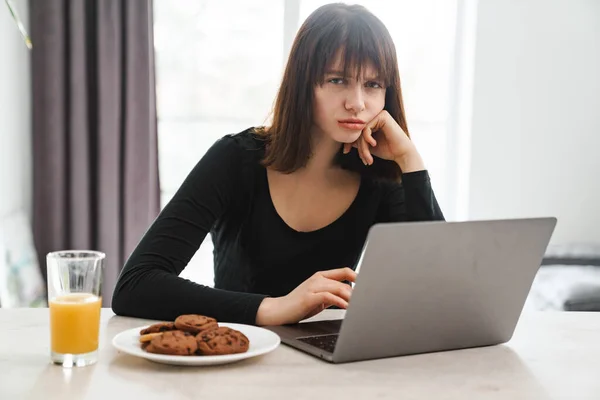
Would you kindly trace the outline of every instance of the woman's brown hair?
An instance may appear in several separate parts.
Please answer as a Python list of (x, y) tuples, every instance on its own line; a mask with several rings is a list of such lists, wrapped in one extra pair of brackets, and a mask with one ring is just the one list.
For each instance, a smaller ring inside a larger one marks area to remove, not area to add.
[[(285, 173), (290, 173), (305, 166), (311, 154), (311, 140), (310, 135), (313, 119), (314, 88), (324, 82), (325, 72), (334, 60), (339, 50), (344, 64), (344, 74), (350, 71), (360, 77), (362, 67), (370, 63), (381, 75), (386, 87), (385, 108), (408, 136), (401, 90), (397, 58), (394, 43), (387, 29), (379, 19), (362, 6), (337, 3), (323, 6), (314, 11), (302, 25), (297, 34), (292, 47), (273, 109), (272, 124), (256, 131), (267, 141), (263, 164)], [(399, 179), (401, 171), (395, 162), (378, 159), (369, 167), (365, 167), (360, 161), (355, 149), (347, 155), (343, 155), (340, 147), (340, 152), (336, 160), (343, 168), (354, 170), (363, 174), (382, 178)]]

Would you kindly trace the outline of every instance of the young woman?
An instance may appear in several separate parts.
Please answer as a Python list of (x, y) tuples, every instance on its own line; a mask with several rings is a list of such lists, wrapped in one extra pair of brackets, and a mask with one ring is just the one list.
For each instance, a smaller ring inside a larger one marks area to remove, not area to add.
[[(360, 5), (329, 4), (314, 11), (301, 27), (294, 41), (274, 108), (272, 124), (267, 127), (252, 128), (219, 139), (201, 159), (143, 237), (123, 268), (114, 292), (112, 307), (115, 314), (154, 319), (172, 320), (179, 315), (191, 313), (207, 315), (223, 321), (263, 325), (294, 323), (311, 316), (330, 306), (346, 308), (351, 296), (356, 267), (369, 227), (378, 222), (444, 220), (433, 192), (427, 170), (408, 132), (403, 106), (397, 60), (393, 41), (382, 22)], [(209, 232), (214, 242), (215, 288), (200, 285), (178, 277)]]

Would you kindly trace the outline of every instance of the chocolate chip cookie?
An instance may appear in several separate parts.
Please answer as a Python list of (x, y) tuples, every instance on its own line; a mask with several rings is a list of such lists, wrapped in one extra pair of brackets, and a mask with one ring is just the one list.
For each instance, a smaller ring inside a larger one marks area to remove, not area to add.
[(197, 342), (195, 336), (191, 333), (180, 331), (168, 331), (159, 336), (153, 338), (149, 345), (144, 348), (144, 350), (151, 353), (173, 355), (184, 355), (182, 356), (194, 355), (197, 349)]
[(139, 339), (140, 343), (150, 343), (152, 339), (163, 334), (163, 332), (159, 332), (155, 333), (150, 333), (142, 335), (141, 335)]
[(140, 335), (144, 335), (152, 333), (156, 333), (176, 330), (175, 326), (173, 322), (164, 322), (162, 323), (157, 323), (150, 326), (140, 331)]
[(179, 330), (191, 333), (196, 334), (206, 331), (211, 330), (218, 328), (218, 324), (216, 319), (201, 315), (190, 314), (186, 315), (182, 315), (177, 318), (174, 323), (175, 327)]
[(198, 349), (197, 353), (201, 355), (220, 355), (242, 353), (247, 352), (249, 348), (249, 339), (242, 333), (236, 330), (226, 327), (219, 327), (219, 328), (212, 330), (199, 333), (196, 337), (198, 345)]

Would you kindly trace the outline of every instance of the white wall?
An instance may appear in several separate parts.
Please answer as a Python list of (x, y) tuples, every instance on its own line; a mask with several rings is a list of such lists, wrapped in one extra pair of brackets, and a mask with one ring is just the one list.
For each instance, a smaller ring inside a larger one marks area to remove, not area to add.
[(473, 219), (554, 215), (559, 220), (551, 243), (564, 243), (573, 241), (600, 242), (600, 0), (480, 0), (478, 6), (473, 88), (473, 97), (468, 218)]
[[(30, 78), (30, 52), (25, 45), (4, 1), (0, 5), (0, 219), (20, 209), (26, 210), (27, 216), (31, 218), (31, 184), (32, 180), (31, 171), (31, 128), (30, 115), (31, 111)], [(21, 18), (28, 28), (28, 11), (27, 0), (13, 1)]]

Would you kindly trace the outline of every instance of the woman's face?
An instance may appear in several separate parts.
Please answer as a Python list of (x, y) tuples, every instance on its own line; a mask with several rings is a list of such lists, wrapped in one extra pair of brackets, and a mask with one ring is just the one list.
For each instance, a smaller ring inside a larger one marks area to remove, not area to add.
[(365, 126), (370, 121), (383, 110), (385, 103), (385, 95), (386, 91), (383, 80), (378, 77), (377, 71), (370, 65), (363, 66), (359, 79), (354, 78), (355, 73), (347, 77), (343, 76), (343, 65), (339, 52), (332, 66), (331, 70), (327, 71), (325, 77), (323, 85), (317, 85), (315, 89), (313, 115), (313, 124), (319, 134), (323, 134), (339, 143), (351, 143), (357, 140)]

